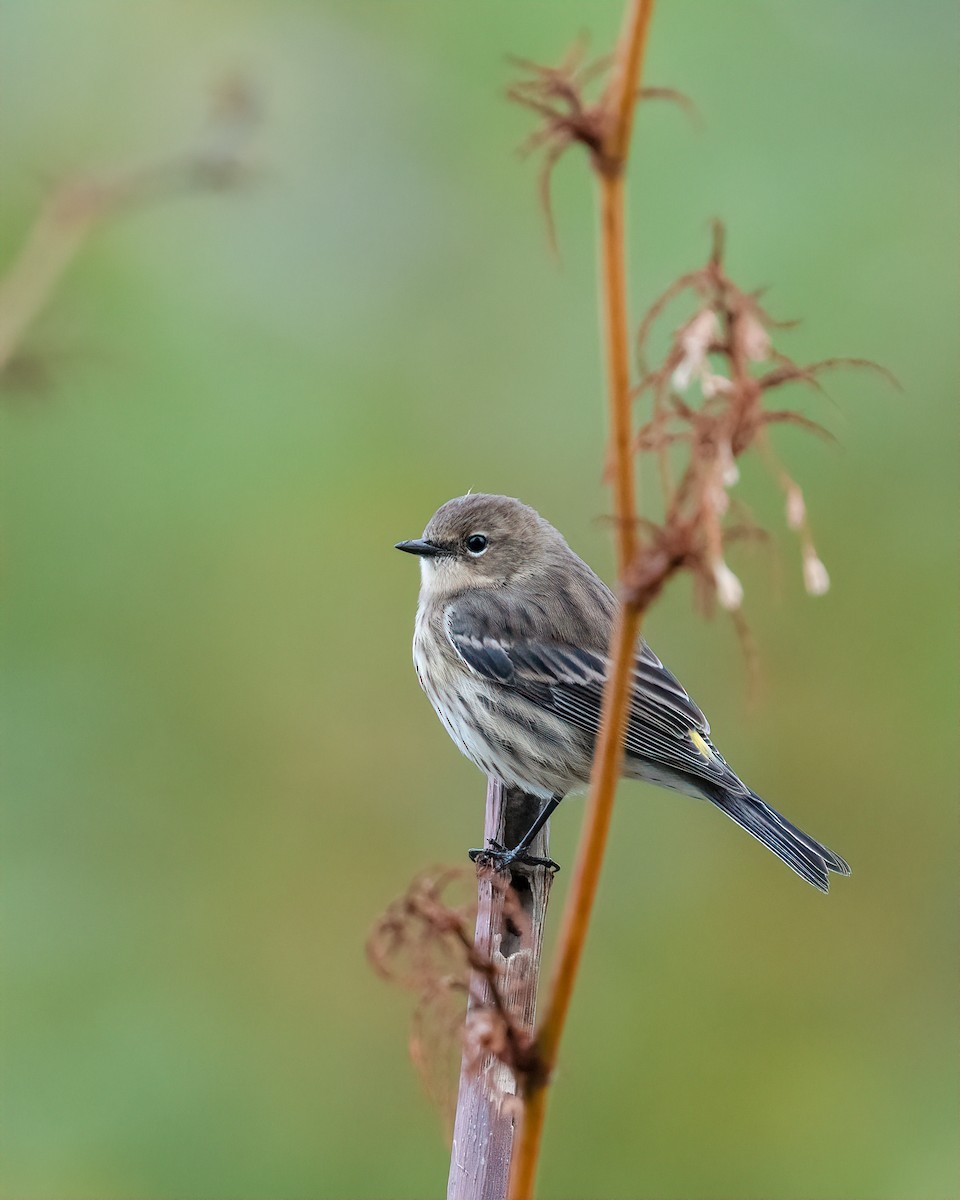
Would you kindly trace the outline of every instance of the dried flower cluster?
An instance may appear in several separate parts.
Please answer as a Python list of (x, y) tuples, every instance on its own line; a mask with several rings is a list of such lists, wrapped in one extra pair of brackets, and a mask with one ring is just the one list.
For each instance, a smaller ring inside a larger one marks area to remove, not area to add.
[[(866, 360), (835, 358), (801, 366), (774, 348), (771, 332), (790, 324), (776, 321), (760, 306), (758, 293), (742, 291), (726, 274), (723, 264), (723, 229), (716, 224), (712, 256), (702, 269), (680, 276), (651, 306), (638, 329), (637, 348), (640, 376), (636, 397), (652, 396), (652, 416), (637, 432), (636, 450), (657, 455), (664, 507), (663, 523), (642, 522), (649, 535), (626, 577), (627, 600), (644, 609), (674, 572), (685, 568), (693, 573), (701, 602), (708, 609), (714, 600), (733, 613), (743, 602), (743, 586), (726, 561), (725, 546), (738, 537), (764, 535), (749, 519), (730, 523), (731, 490), (739, 480), (738, 457), (755, 446), (785, 495), (787, 528), (799, 534), (804, 584), (810, 595), (821, 595), (829, 589), (829, 575), (814, 546), (802, 489), (777, 459), (767, 436), (768, 426), (788, 422), (829, 438), (828, 431), (795, 411), (766, 407), (768, 393), (792, 381), (817, 386), (819, 373), (842, 364), (880, 369)], [(696, 299), (696, 312), (672, 334), (666, 354), (656, 369), (647, 367), (646, 353), (652, 329), (672, 301), (686, 294)], [(673, 447), (685, 448), (685, 464), (675, 480)]]
[[(829, 575), (815, 548), (802, 491), (775, 456), (767, 436), (768, 425), (788, 422), (829, 437), (827, 430), (794, 411), (764, 407), (767, 392), (793, 381), (817, 386), (820, 372), (842, 365), (870, 367), (890, 375), (867, 360), (833, 358), (802, 367), (774, 348), (770, 331), (790, 325), (773, 319), (760, 305), (758, 293), (741, 291), (723, 270), (723, 230), (717, 223), (712, 255), (705, 267), (680, 277), (655, 301), (641, 323), (637, 339), (640, 380), (635, 396), (653, 395), (653, 415), (636, 436), (636, 450), (654, 452), (659, 460), (665, 514), (663, 524), (641, 521), (649, 535), (627, 574), (626, 599), (643, 610), (671, 575), (682, 568), (693, 572), (703, 608), (715, 602), (736, 615), (743, 601), (743, 586), (725, 559), (725, 545), (734, 538), (765, 536), (749, 519), (730, 523), (731, 489), (740, 478), (736, 458), (755, 446), (785, 494), (787, 527), (800, 537), (803, 580), (810, 595), (822, 595), (829, 589)], [(540, 187), (551, 239), (555, 243), (549, 189), (553, 167), (570, 145), (584, 145), (599, 176), (622, 165), (605, 161), (606, 134), (613, 115), (606, 85), (592, 102), (585, 95), (590, 84), (609, 73), (609, 57), (585, 64), (582, 39), (557, 67), (514, 59), (527, 74), (508, 93), (511, 99), (538, 114), (543, 122), (525, 143), (524, 151), (544, 150)], [(697, 298), (698, 308), (674, 334), (662, 364), (653, 371), (646, 366), (645, 354), (651, 329), (670, 302), (687, 293)], [(638, 99), (667, 98), (692, 111), (689, 99), (671, 88), (641, 88)], [(676, 484), (671, 475), (671, 448), (682, 443), (688, 448), (688, 462)], [(687, 398), (695, 387), (701, 403)]]
[[(378, 975), (416, 994), (417, 1000), (411, 1024), (410, 1054), (432, 1102), (443, 1111), (451, 1099), (450, 1079), (461, 1052), (475, 1071), (489, 1057), (506, 1064), (518, 1078), (537, 1069), (531, 1039), (516, 1023), (514, 998), (504, 991), (498, 966), (478, 950), (474, 942), (477, 874), (472, 870), (449, 868), (421, 873), (378, 920), (367, 942), (367, 955)], [(520, 929), (528, 921), (505, 875), (484, 870), (483, 877), (502, 894), (505, 919)], [(486, 989), (482, 998), (475, 995), (464, 1027), (463, 1005), (471, 986), (471, 973), (475, 973)], [(450, 895), (459, 887), (472, 898), (457, 903)]]
[[(605, 150), (607, 132), (612, 118), (609, 91), (604, 87), (596, 100), (587, 100), (586, 91), (590, 84), (608, 75), (613, 59), (608, 56), (585, 63), (586, 42), (582, 37), (557, 66), (539, 64), (526, 59), (513, 57), (510, 61), (526, 75), (509, 89), (507, 95), (514, 102), (537, 113), (542, 119), (541, 127), (532, 133), (521, 148), (523, 154), (543, 149), (544, 155), (540, 176), (540, 193), (552, 247), (557, 247), (550, 194), (550, 186), (553, 169), (564, 153), (573, 145), (580, 144), (588, 151), (594, 169), (600, 174), (620, 171), (621, 163), (610, 158)], [(676, 103), (694, 119), (698, 119), (695, 107), (687, 96), (674, 89), (663, 87), (643, 87), (638, 94), (638, 100), (668, 100)]]

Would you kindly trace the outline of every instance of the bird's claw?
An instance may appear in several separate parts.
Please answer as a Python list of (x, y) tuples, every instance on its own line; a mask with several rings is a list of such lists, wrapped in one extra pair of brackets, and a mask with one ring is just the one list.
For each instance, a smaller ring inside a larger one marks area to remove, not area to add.
[(468, 857), (479, 866), (490, 867), (499, 872), (508, 872), (515, 866), (531, 868), (543, 867), (554, 874), (561, 868), (554, 860), (529, 854), (526, 850), (509, 850), (491, 838), (484, 849), (475, 848), (468, 850)]

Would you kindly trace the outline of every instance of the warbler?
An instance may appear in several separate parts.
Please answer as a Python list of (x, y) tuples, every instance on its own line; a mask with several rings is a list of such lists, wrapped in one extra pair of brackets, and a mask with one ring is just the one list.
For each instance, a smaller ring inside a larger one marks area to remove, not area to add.
[[(531, 857), (527, 847), (565, 795), (588, 783), (609, 664), (607, 652), (617, 602), (612, 591), (569, 547), (560, 533), (533, 509), (515, 499), (499, 495), (471, 494), (447, 501), (430, 519), (421, 538), (397, 543), (396, 548), (421, 558), (421, 582), (412, 653), (419, 681), (454, 742), (483, 772), (544, 801), (530, 832), (512, 849), (493, 844), (485, 851), (471, 851), (471, 858), (487, 853), (502, 870), (514, 863), (542, 862)], [(829, 872), (850, 875), (846, 861), (787, 821), (740, 780), (713, 745), (705, 715), (645, 642), (639, 639), (633, 669), (622, 774), (710, 801), (776, 854), (801, 877), (826, 893)]]

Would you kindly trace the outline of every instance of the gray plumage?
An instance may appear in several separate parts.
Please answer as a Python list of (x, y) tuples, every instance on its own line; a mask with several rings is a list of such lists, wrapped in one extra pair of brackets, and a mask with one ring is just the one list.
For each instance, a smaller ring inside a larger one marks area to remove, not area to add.
[[(414, 660), (420, 683), (455, 743), (482, 771), (545, 801), (561, 797), (588, 782), (608, 665), (606, 656), (616, 602), (612, 592), (569, 547), (559, 532), (531, 508), (509, 497), (475, 494), (447, 501), (432, 517), (421, 538), (397, 546), (421, 557), (422, 581), (414, 637)], [(624, 747), (623, 774), (710, 800), (817, 888), (828, 890), (827, 871), (849, 874), (848, 864), (772, 810), (734, 774), (711, 742), (705, 715), (644, 641), (639, 642)]]

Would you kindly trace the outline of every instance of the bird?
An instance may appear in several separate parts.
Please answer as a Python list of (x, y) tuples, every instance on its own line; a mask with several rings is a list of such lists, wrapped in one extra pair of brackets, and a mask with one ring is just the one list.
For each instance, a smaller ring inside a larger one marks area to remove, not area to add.
[[(533, 857), (527, 848), (564, 797), (589, 782), (604, 687), (610, 668), (607, 652), (617, 605), (615, 594), (569, 546), (559, 531), (531, 507), (512, 497), (474, 492), (445, 502), (431, 517), (421, 537), (396, 543), (397, 549), (420, 558), (421, 581), (413, 640), (413, 658), (419, 683), (456, 746), (486, 774), (543, 802), (530, 831), (511, 849), (495, 843), (469, 853), (475, 861), (483, 856), (499, 870), (554, 862)], [(739, 778), (714, 746), (706, 716), (642, 637), (635, 650), (621, 774), (711, 802), (814, 887), (829, 891), (828, 873), (851, 874), (847, 862), (775, 811)]]

